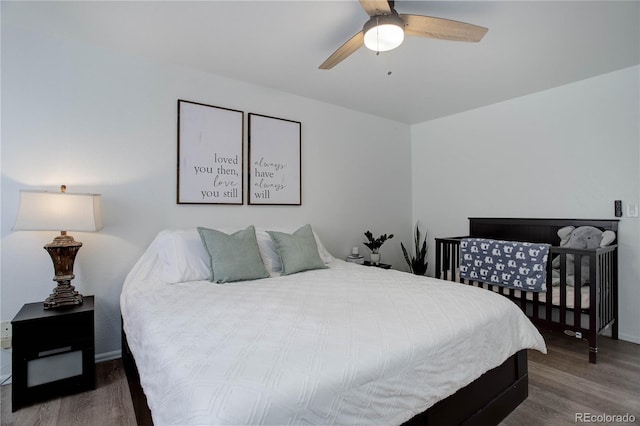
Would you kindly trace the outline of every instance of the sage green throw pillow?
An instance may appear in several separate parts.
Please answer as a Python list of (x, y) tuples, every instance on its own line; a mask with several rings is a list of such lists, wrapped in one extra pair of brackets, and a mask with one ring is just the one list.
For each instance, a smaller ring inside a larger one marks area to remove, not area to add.
[(200, 227), (196, 228), (210, 257), (210, 266), (211, 272), (210, 281), (220, 283), (266, 278), (270, 276), (265, 267), (259, 251), (254, 227), (250, 226), (244, 230), (239, 231), (229, 235), (219, 231)]
[(317, 269), (325, 269), (327, 267), (320, 257), (314, 235), (310, 225), (306, 225), (291, 234), (273, 231), (267, 231), (273, 242), (282, 264), (282, 275), (288, 275), (303, 271)]

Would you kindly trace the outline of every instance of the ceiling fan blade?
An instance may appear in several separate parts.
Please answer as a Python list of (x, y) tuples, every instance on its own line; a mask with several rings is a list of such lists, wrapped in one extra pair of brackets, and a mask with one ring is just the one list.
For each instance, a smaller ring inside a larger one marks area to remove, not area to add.
[(360, 0), (361, 5), (369, 16), (384, 15), (391, 13), (391, 8), (387, 0)]
[(405, 34), (416, 36), (447, 40), (473, 42), (479, 42), (489, 29), (482, 27), (462, 22), (446, 19), (419, 15), (401, 14), (400, 16), (405, 22)]
[(323, 62), (319, 67), (321, 69), (330, 69), (345, 59), (364, 45), (364, 34), (361, 30), (351, 38), (340, 47)]

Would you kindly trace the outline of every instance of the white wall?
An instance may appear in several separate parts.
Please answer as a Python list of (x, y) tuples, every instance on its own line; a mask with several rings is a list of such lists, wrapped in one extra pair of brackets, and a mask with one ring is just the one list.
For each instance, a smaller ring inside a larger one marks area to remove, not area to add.
[[(463, 235), (468, 231), (468, 217), (476, 216), (493, 217), (613, 218), (613, 201), (619, 199), (625, 204), (640, 202), (640, 67), (636, 66), (557, 88), (475, 110), (412, 126), (413, 219), (422, 221), (429, 229), (429, 237)], [(620, 321), (620, 335), (622, 339), (640, 343), (640, 230), (638, 218), (622, 217), (619, 225)]]
[[(166, 65), (68, 40), (46, 37), (17, 29), (5, 13), (2, 23), (2, 76), (1, 309), (2, 319), (11, 319), (24, 303), (43, 300), (54, 287), (52, 262), (42, 247), (54, 238), (54, 232), (12, 232), (20, 189), (37, 188), (55, 190), (64, 182), (70, 192), (95, 192), (103, 195), (105, 229), (97, 233), (71, 233), (84, 244), (76, 259), (74, 284), (83, 295), (96, 294), (96, 353), (106, 355), (119, 349), (119, 293), (126, 274), (159, 230), (170, 227), (312, 224), (334, 256), (345, 257), (353, 245), (359, 245), (365, 254), (362, 233), (368, 229), (375, 233), (394, 233), (398, 236), (382, 247), (382, 258), (399, 269), (405, 269), (399, 243), (411, 239), (410, 127), (402, 124), (296, 96), (176, 66)], [(256, 206), (176, 205), (176, 102), (177, 98), (300, 121), (302, 125), (303, 205), (298, 207)], [(3, 373), (7, 372), (10, 356), (3, 350)]]

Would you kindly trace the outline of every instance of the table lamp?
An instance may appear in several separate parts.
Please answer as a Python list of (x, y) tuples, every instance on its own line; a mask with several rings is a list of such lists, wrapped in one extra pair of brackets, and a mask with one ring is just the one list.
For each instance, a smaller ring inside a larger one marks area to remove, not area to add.
[(74, 231), (93, 232), (102, 228), (101, 205), (101, 198), (99, 194), (66, 193), (66, 186), (62, 185), (61, 192), (55, 192), (24, 190), (20, 190), (20, 202), (17, 217), (13, 230), (44, 231), (61, 231), (60, 235), (54, 238), (52, 242), (44, 246), (51, 257), (54, 265), (55, 277), (52, 279), (58, 283), (51, 295), (44, 301), (44, 309), (53, 309), (82, 304), (83, 298), (70, 283), (74, 277), (73, 268), (76, 255), (83, 243), (74, 240), (73, 236), (67, 235), (67, 231)]

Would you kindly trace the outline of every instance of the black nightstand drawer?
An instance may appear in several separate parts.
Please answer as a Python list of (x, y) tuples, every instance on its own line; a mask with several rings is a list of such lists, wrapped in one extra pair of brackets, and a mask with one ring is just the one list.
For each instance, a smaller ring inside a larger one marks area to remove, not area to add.
[[(72, 322), (66, 317), (55, 317), (44, 320), (31, 321), (27, 324), (19, 326), (13, 326), (14, 342), (14, 346), (19, 345), (23, 348), (25, 353), (31, 354), (46, 351), (57, 348), (61, 346), (67, 346), (80, 347), (89, 345), (93, 346), (94, 335), (93, 334), (93, 312), (87, 312), (73, 316)], [(34, 340), (34, 333), (39, 337)]]
[[(23, 348), (24, 352), (29, 354), (47, 351), (64, 346), (83, 347), (89, 345), (93, 346), (94, 334), (93, 326), (94, 322), (93, 316), (93, 312), (87, 312), (73, 316), (73, 321), (69, 321), (68, 317), (52, 317), (45, 320), (38, 320), (20, 324), (13, 325), (13, 346)], [(37, 339), (33, 338), (37, 335)]]

